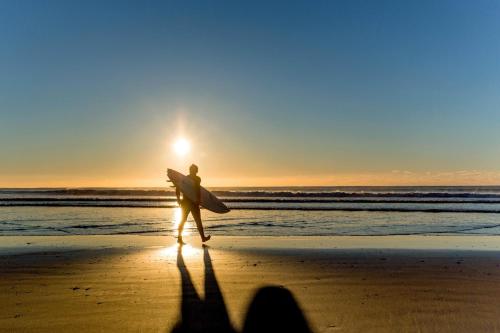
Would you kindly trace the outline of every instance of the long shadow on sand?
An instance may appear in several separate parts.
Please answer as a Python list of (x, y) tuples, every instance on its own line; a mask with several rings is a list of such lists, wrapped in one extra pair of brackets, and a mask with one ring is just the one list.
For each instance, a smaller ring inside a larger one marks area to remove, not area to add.
[[(226, 305), (213, 269), (208, 247), (204, 247), (205, 300), (201, 298), (196, 291), (182, 255), (182, 247), (179, 247), (177, 258), (177, 265), (181, 275), (182, 292), (181, 307), (181, 321), (173, 328), (172, 333), (212, 332), (227, 333), (236, 333), (230, 322)], [(289, 290), (281, 287), (267, 286), (258, 290), (249, 307), (243, 329), (243, 333), (272, 332), (282, 332), (311, 333), (309, 326), (300, 308)]]

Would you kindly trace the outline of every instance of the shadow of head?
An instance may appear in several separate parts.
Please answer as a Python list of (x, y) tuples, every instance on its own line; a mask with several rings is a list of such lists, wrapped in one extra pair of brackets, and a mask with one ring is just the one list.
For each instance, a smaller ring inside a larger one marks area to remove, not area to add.
[(301, 309), (290, 291), (282, 287), (268, 286), (258, 290), (248, 310), (243, 329), (243, 333), (271, 332), (304, 333), (311, 331)]

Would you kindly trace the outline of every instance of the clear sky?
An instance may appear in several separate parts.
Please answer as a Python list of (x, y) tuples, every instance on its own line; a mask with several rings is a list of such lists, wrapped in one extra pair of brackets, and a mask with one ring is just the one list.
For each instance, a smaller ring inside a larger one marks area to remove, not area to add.
[[(252, 1), (0, 1), (0, 187), (63, 186), (164, 186), (166, 167), (184, 169), (192, 162), (198, 163), (204, 184), (213, 186), (266, 185), (371, 185), (500, 184), (500, 1), (492, 1)], [(181, 136), (190, 141), (191, 151), (182, 157), (172, 149), (172, 143)]]

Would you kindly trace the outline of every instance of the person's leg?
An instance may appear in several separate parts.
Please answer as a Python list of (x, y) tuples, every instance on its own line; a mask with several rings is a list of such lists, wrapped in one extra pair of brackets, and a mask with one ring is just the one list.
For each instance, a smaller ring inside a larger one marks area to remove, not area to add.
[(211, 236), (210, 235), (206, 236), (205, 236), (203, 227), (201, 219), (201, 215), (199, 206), (195, 206), (197, 207), (192, 207), (191, 212), (196, 223), (197, 228), (202, 240), (202, 242), (208, 241), (209, 240)]
[(178, 226), (178, 243), (183, 244), (182, 234), (184, 226), (187, 220), (188, 215), (190, 211), (190, 207), (188, 204), (184, 203), (182, 203), (181, 206), (181, 219)]

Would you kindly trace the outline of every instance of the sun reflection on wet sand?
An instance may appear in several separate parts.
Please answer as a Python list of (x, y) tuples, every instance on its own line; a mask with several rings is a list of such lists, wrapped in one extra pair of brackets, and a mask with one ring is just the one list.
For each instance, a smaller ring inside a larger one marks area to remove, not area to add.
[[(176, 244), (173, 245), (168, 247), (162, 248), (158, 251), (158, 256), (162, 258), (171, 259), (176, 259), (177, 257), (180, 245)], [(198, 247), (194, 247), (188, 244), (184, 245), (182, 245), (182, 255), (186, 258), (197, 256), (201, 256), (202, 252), (202, 249)]]

